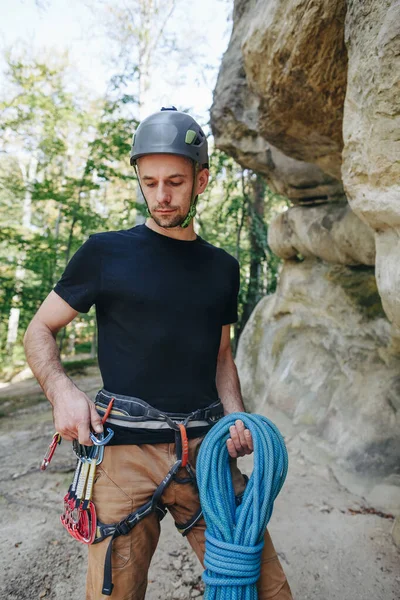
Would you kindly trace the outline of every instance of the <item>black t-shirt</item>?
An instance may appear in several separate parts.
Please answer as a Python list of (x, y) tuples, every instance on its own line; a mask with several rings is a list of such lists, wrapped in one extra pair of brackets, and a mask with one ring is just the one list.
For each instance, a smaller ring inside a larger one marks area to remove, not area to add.
[(104, 388), (112, 393), (138, 397), (162, 411), (187, 413), (210, 404), (218, 399), (216, 384), (216, 366), (222, 326), (237, 321), (237, 298), (239, 287), (239, 266), (237, 260), (223, 250), (215, 247), (198, 236), (194, 241), (177, 240), (160, 234), (142, 224), (131, 229), (93, 234), (72, 257), (54, 291), (78, 312), (87, 312), (95, 303), (98, 329), (98, 357)]

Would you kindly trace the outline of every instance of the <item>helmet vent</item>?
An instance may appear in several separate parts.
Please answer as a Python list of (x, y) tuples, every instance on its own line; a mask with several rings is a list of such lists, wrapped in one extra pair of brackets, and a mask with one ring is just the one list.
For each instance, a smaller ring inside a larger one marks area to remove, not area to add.
[(191, 129), (186, 132), (185, 142), (190, 145), (195, 146), (200, 146), (203, 142), (205, 137), (203, 132), (200, 130), (197, 132)]

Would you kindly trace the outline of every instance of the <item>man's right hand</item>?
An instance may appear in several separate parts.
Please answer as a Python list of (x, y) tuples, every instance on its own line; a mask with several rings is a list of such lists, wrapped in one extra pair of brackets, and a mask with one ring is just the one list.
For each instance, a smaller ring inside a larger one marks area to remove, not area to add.
[(93, 401), (83, 392), (77, 388), (67, 395), (69, 396), (59, 396), (53, 406), (53, 415), (55, 430), (60, 433), (63, 439), (70, 441), (78, 439), (79, 443), (88, 446), (93, 445), (90, 436), (91, 429), (96, 433), (103, 433), (103, 428), (100, 415), (98, 414)]

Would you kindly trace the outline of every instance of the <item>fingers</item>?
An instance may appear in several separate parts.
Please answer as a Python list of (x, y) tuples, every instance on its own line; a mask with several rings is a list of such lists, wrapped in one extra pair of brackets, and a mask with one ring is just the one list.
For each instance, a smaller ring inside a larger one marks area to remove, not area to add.
[(91, 402), (90, 405), (90, 416), (91, 424), (92, 428), (95, 433), (102, 433), (103, 431), (103, 427), (102, 423), (101, 418), (96, 409), (95, 404)]
[(91, 425), (87, 422), (82, 422), (77, 425), (78, 439), (79, 443), (83, 445), (89, 446), (93, 445), (93, 444), (90, 438), (90, 429), (89, 425)]
[(229, 455), (233, 458), (237, 458), (238, 456), (235, 446), (231, 438), (229, 438), (226, 443), (227, 443), (227, 447)]
[(53, 417), (56, 430), (60, 433), (63, 439), (70, 441), (76, 439), (82, 444), (89, 446), (93, 445), (90, 436), (91, 429), (96, 433), (103, 433), (103, 428), (100, 415), (98, 414), (94, 402), (82, 392), (78, 391), (76, 395), (67, 402), (61, 402), (56, 404), (53, 409)]
[(253, 441), (251, 433), (249, 429), (245, 429), (244, 433), (246, 441), (247, 441), (247, 445), (250, 451), (247, 453), (249, 454), (253, 452), (254, 450)]
[(67, 424), (60, 418), (58, 417), (53, 408), (53, 419), (55, 430), (61, 435), (62, 439), (67, 441), (71, 441), (76, 438), (76, 432), (71, 426)]
[(233, 458), (235, 458), (249, 454), (253, 453), (253, 442), (250, 430), (246, 429), (244, 425), (243, 421), (238, 419), (229, 429), (231, 437), (227, 441), (227, 447), (229, 455)]
[(75, 436), (70, 432), (62, 432), (58, 431), (60, 434), (63, 440), (68, 441), (73, 441), (73, 438), (74, 440), (76, 436)]

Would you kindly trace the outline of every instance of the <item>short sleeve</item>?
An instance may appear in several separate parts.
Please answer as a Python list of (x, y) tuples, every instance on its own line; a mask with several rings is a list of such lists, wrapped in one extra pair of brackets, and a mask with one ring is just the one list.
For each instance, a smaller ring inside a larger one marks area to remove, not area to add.
[(101, 258), (95, 236), (91, 235), (88, 239), (77, 251), (73, 256), (67, 265), (60, 279), (56, 284), (53, 290), (70, 305), (73, 309), (83, 313), (87, 313), (96, 300), (100, 292), (101, 270)]
[(231, 280), (230, 292), (227, 304), (224, 312), (223, 317), (222, 325), (232, 324), (238, 321), (238, 296), (240, 285), (240, 270), (238, 261), (234, 259), (234, 265), (232, 269), (230, 274)]

